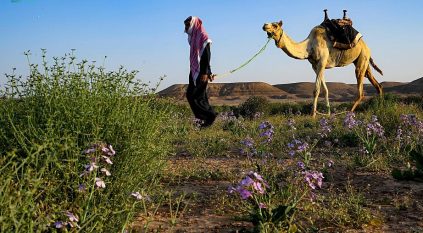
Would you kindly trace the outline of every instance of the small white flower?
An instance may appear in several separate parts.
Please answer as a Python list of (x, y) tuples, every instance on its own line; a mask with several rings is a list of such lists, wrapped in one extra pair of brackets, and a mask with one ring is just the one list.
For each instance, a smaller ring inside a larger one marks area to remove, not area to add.
[(110, 158), (106, 156), (102, 156), (102, 157), (107, 164), (113, 164), (113, 163), (110, 159)]
[(105, 168), (101, 168), (101, 172), (102, 172), (107, 176), (111, 176), (111, 173)]
[(132, 196), (138, 200), (142, 200), (143, 199), (142, 195), (138, 192), (132, 192), (131, 195)]
[(98, 188), (105, 188), (105, 182), (100, 178), (95, 178), (95, 183)]
[(77, 216), (72, 213), (68, 211), (66, 211), (65, 214), (69, 219), (69, 221), (74, 222), (78, 222), (79, 220)]

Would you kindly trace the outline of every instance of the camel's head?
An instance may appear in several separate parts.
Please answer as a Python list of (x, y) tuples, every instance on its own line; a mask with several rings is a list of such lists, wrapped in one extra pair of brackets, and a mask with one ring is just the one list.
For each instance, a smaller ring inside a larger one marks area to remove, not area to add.
[(266, 31), (269, 38), (274, 38), (279, 37), (282, 33), (282, 26), (283, 22), (281, 21), (277, 22), (269, 23), (265, 23), (263, 26), (263, 30)]

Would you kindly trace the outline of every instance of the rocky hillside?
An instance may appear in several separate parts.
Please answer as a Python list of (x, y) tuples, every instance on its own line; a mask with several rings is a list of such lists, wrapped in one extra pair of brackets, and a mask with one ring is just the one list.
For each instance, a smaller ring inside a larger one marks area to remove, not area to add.
[[(210, 83), (208, 87), (208, 94), (211, 100), (218, 101), (231, 101), (238, 102), (246, 99), (251, 96), (264, 96), (274, 101), (281, 100), (290, 100), (294, 101), (301, 100), (306, 100), (312, 98), (315, 84), (311, 82), (302, 82), (296, 83), (271, 85), (263, 82), (241, 82), (237, 83)], [(393, 82), (381, 82), (385, 93), (392, 93), (400, 95), (419, 95), (423, 94), (423, 78), (421, 78), (409, 83)], [(357, 89), (356, 84), (349, 84), (334, 82), (327, 82), (331, 101), (337, 101), (341, 102), (355, 100), (357, 93)], [(186, 84), (175, 84), (159, 92), (158, 95), (166, 97), (172, 97), (178, 100), (184, 100), (187, 86)], [(365, 84), (364, 88), (366, 96), (372, 96), (376, 94), (376, 89), (370, 84)], [(322, 87), (320, 96), (323, 97), (324, 95)]]

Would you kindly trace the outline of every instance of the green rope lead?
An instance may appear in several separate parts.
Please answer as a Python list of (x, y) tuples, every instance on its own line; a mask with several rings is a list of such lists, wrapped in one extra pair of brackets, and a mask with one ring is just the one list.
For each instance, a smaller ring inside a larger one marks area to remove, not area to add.
[(235, 72), (244, 67), (248, 64), (253, 60), (265, 50), (268, 44), (272, 38), (268, 38), (268, 40), (262, 48), (251, 58), (237, 68), (230, 71), (226, 73), (218, 75), (216, 75), (214, 76), (222, 77), (226, 76)]

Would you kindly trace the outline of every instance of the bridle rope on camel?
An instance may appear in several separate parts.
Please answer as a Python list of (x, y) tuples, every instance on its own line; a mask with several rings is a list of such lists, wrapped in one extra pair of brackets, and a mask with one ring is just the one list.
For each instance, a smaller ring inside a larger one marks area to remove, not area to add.
[(214, 77), (221, 77), (219, 78), (225, 77), (241, 69), (247, 65), (259, 55), (265, 50), (268, 44), (271, 40), (272, 38), (269, 37), (267, 41), (261, 49), (248, 60), (236, 68), (225, 73), (221, 74), (214, 74)]

